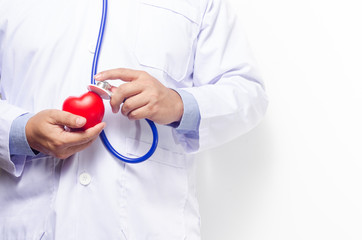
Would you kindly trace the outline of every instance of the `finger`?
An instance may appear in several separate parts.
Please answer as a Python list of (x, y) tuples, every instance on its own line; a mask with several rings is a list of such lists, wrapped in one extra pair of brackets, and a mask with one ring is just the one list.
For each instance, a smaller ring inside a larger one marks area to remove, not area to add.
[(127, 117), (131, 120), (138, 120), (147, 118), (148, 119), (152, 120), (152, 115), (149, 110), (148, 105), (145, 105), (132, 111), (128, 113)]
[(123, 104), (121, 110), (122, 114), (126, 116), (131, 112), (146, 105), (147, 105), (148, 101), (144, 96), (144, 94), (138, 94), (126, 99)]
[(90, 141), (83, 144), (69, 147), (66, 151), (68, 156), (64, 156), (67, 157), (68, 157), (80, 151), (85, 149), (91, 145), (97, 138), (95, 138)]
[(88, 142), (78, 145), (69, 147), (64, 149), (60, 152), (50, 152), (49, 155), (51, 155), (60, 159), (65, 159), (78, 152), (86, 148), (92, 144), (96, 139), (96, 138)]
[(125, 81), (132, 81), (138, 78), (144, 72), (131, 69), (123, 68), (116, 68), (118, 69), (113, 69), (104, 71), (99, 73), (94, 76), (94, 79), (97, 81), (112, 80), (119, 79)]
[(85, 132), (87, 135), (93, 137), (91, 136), (97, 137), (98, 137), (98, 136), (106, 126), (106, 123), (104, 122), (102, 122), (92, 127), (87, 129)]
[(105, 127), (106, 124), (102, 122), (84, 131), (74, 132), (64, 132), (63, 138), (64, 136), (66, 143), (67, 147), (80, 145), (92, 141), (92, 140), (97, 138), (101, 132)]
[(79, 128), (85, 125), (86, 121), (86, 118), (64, 111), (56, 110), (54, 110), (50, 112), (50, 117), (53, 124), (59, 125), (66, 126), (70, 128)]
[(142, 86), (133, 82), (131, 83), (126, 83), (121, 85), (116, 89), (112, 91), (114, 91), (110, 100), (110, 102), (112, 109), (113, 113), (117, 113), (119, 111), (120, 107), (120, 106), (125, 100), (142, 92), (143, 89)]

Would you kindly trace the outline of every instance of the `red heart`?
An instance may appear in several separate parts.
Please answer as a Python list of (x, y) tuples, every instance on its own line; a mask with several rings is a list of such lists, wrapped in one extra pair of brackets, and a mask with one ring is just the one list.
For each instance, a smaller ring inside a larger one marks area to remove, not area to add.
[(102, 98), (97, 94), (90, 91), (79, 97), (75, 97), (71, 96), (66, 99), (63, 104), (63, 110), (77, 115), (85, 117), (87, 120), (86, 124), (79, 130), (85, 130), (89, 128), (94, 126), (102, 121), (104, 114), (105, 110)]

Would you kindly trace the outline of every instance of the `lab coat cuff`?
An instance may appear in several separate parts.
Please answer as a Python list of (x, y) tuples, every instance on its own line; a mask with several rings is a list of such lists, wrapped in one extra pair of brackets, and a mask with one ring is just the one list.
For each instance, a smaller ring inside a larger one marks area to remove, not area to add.
[(3, 114), (0, 118), (1, 125), (0, 132), (1, 132), (0, 137), (1, 142), (0, 147), (0, 168), (5, 171), (16, 177), (18, 177), (22, 174), (26, 159), (26, 156), (22, 155), (23, 156), (17, 155), (11, 155), (9, 146), (10, 142), (10, 132), (11, 126), (14, 120), (18, 117), (26, 113), (24, 109), (19, 108), (10, 104), (6, 100), (2, 100), (0, 106), (1, 110)]

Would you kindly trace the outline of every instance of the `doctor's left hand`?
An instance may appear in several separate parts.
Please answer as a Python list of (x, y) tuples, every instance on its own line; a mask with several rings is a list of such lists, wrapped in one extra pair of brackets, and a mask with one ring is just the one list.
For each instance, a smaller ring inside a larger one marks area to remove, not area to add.
[(110, 102), (113, 112), (116, 113), (121, 109), (122, 114), (133, 120), (137, 120), (146, 118), (160, 124), (171, 124), (169, 123), (180, 121), (183, 114), (183, 103), (181, 98), (177, 92), (171, 89), (166, 87), (160, 82), (146, 72), (136, 70), (121, 68), (101, 72), (95, 75), (95, 80), (99, 81), (119, 79), (126, 82), (118, 87), (111, 88), (112, 94)]

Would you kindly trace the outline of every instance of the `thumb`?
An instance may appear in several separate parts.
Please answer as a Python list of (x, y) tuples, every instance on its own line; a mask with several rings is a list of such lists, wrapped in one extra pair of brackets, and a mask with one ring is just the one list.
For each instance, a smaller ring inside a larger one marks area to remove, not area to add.
[(86, 118), (64, 111), (62, 111), (58, 110), (60, 111), (55, 111), (55, 112), (51, 114), (51, 118), (54, 124), (66, 126), (70, 128), (80, 128), (85, 125), (86, 121)]

